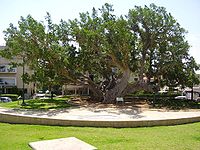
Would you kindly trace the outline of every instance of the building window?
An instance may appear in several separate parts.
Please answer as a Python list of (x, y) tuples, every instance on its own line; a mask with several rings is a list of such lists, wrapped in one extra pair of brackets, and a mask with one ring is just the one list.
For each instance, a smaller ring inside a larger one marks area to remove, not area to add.
[(137, 76), (136, 78), (135, 76), (134, 81), (138, 81), (139, 80)]
[(16, 86), (16, 78), (2, 77), (0, 77), (0, 86), (3, 87), (4, 86), (5, 87), (9, 87)]
[(0, 72), (6, 72), (6, 66), (0, 66)]

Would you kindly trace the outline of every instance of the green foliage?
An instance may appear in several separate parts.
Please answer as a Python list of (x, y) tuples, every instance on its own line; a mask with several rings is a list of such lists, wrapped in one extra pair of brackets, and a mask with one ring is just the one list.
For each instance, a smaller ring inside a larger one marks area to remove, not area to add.
[[(21, 17), (21, 18), (18, 24), (18, 28), (10, 24), (10, 26), (5, 32), (6, 46), (7, 46), (4, 52), (4, 56), (11, 59), (12, 57), (17, 56), (23, 58), (23, 62), (15, 62), (16, 65), (20, 65), (27, 64), (29, 68), (33, 70), (32, 74), (25, 73), (23, 78), (27, 83), (33, 81), (42, 84), (42, 86), (48, 86), (54, 85), (62, 81), (62, 78), (58, 77), (56, 68), (60, 68), (62, 69), (61, 65), (65, 64), (60, 54), (64, 54), (67, 50), (71, 48), (65, 39), (60, 39), (60, 36), (64, 34), (64, 33), (60, 31), (63, 25), (63, 23), (60, 24), (60, 26), (52, 23), (49, 13), (47, 13), (46, 19), (47, 25), (46, 27), (43, 22), (38, 22), (29, 15), (25, 18)], [(60, 41), (64, 41), (63, 42), (64, 47), (60, 45)]]
[[(145, 74), (149, 79), (153, 77), (157, 83), (161, 86), (166, 85), (170, 87), (175, 87), (179, 85), (184, 85), (188, 86), (187, 80), (188, 80), (190, 72), (194, 72), (194, 70), (198, 70), (197, 65), (192, 57), (188, 53), (189, 49), (189, 45), (185, 38), (185, 34), (186, 32), (174, 18), (169, 12), (168, 14), (164, 7), (158, 7), (152, 3), (149, 7), (145, 6), (144, 8), (137, 6), (133, 9), (129, 11), (128, 20), (132, 30), (138, 37), (138, 41), (135, 45), (135, 51), (138, 55), (136, 61), (141, 69), (139, 74)], [(192, 78), (192, 82), (196, 81)]]
[(89, 74), (93, 74), (96, 82), (103, 78), (109, 79), (110, 76), (113, 75), (112, 68), (117, 67), (115, 68), (124, 69), (127, 64), (129, 60), (128, 55), (129, 55), (130, 47), (129, 43), (132, 35), (128, 31), (128, 25), (126, 21), (123, 17), (118, 18), (112, 14), (113, 12), (112, 5), (106, 4), (100, 9), (99, 14), (97, 10), (93, 9), (92, 16), (88, 13), (80, 13), (80, 20), (76, 19), (70, 21), (72, 31), (74, 40), (78, 43), (79, 47), (78, 52), (75, 58), (77, 64), (74, 66), (78, 66), (77, 71), (81, 73), (89, 72)]
[(152, 100), (154, 97), (154, 95), (157, 99), (168, 98), (173, 98), (177, 96), (181, 95), (181, 93), (154, 93), (156, 94), (152, 93), (150, 93), (136, 92), (138, 93), (128, 94), (127, 97), (132, 98), (130, 97), (134, 98), (138, 98), (137, 97), (144, 99)]

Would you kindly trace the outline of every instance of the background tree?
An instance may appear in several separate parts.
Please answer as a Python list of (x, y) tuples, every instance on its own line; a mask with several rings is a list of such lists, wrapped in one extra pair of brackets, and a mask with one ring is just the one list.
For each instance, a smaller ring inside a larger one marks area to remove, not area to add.
[[(7, 58), (11, 59), (16, 56), (21, 59), (24, 58), (24, 63), (33, 71), (31, 75), (27, 73), (23, 77), (27, 83), (30, 82), (36, 82), (38, 85), (38, 87), (48, 87), (51, 92), (51, 90), (53, 85), (57, 84), (62, 83), (62, 80), (55, 69), (60, 67), (61, 63), (60, 59), (62, 59), (58, 53), (63, 53), (70, 47), (66, 39), (60, 39), (60, 35), (64, 34), (65, 30), (61, 31), (62, 25), (62, 21), (60, 26), (52, 23), (49, 13), (47, 13), (46, 20), (47, 26), (42, 22), (38, 22), (29, 15), (25, 18), (21, 17), (20, 21), (18, 23), (18, 28), (13, 26), (11, 23), (10, 26), (5, 32), (6, 48), (2, 55)], [(21, 62), (15, 62), (14, 61), (15, 65), (20, 65)], [(62, 46), (61, 44), (62, 41)]]
[(188, 80), (188, 69), (191, 64), (194, 64), (189, 68), (192, 70), (198, 69), (195, 62), (189, 54), (189, 45), (185, 38), (186, 31), (180, 25), (173, 17), (170, 13), (167, 13), (165, 7), (158, 7), (154, 4), (151, 4), (150, 7), (145, 6), (144, 8), (137, 6), (133, 9), (129, 11), (128, 20), (131, 27), (132, 32), (136, 35), (137, 41), (135, 47), (135, 53), (137, 53), (138, 70), (140, 81), (145, 75), (148, 79), (148, 83), (152, 77), (154, 80), (154, 84), (156, 84), (160, 87), (166, 85), (170, 87), (175, 87), (179, 85), (186, 85), (186, 81)]

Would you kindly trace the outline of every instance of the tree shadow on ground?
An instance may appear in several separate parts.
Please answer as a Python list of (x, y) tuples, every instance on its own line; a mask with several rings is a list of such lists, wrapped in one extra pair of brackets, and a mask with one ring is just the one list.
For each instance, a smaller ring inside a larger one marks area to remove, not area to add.
[(50, 109), (53, 109), (68, 108), (72, 106), (72, 105), (68, 103), (68, 100), (51, 99), (50, 99), (32, 99), (34, 100), (30, 100), (26, 101), (26, 105), (25, 106), (21, 106), (21, 108), (26, 109), (48, 109), (46, 110)]
[(75, 104), (69, 102), (69, 99), (59, 99), (57, 98), (53, 99), (37, 99), (25, 100), (26, 105), (22, 107), (20, 103), (17, 104), (20, 106), (12, 109), (9, 109), (3, 112), (9, 113), (13, 113), (27, 115), (45, 116), (55, 116), (60, 113), (67, 113), (69, 108), (76, 106)]
[(37, 110), (33, 109), (34, 110), (28, 109), (22, 109), (24, 110), (20, 109), (12, 109), (4, 110), (3, 112), (7, 113), (11, 113), (23, 115), (31, 115), (44, 117), (49, 116), (47, 117), (55, 116), (61, 113), (67, 113), (69, 112), (68, 109), (64, 108), (65, 109), (51, 109), (49, 110), (45, 109), (47, 110), (43, 109), (35, 109)]
[(128, 102), (121, 103), (117, 104), (116, 103), (110, 104), (105, 104), (101, 102), (89, 100), (85, 100), (84, 102), (83, 100), (81, 104), (80, 102), (80, 107), (83, 108), (85, 108), (90, 111), (97, 114), (102, 113), (104, 114), (105, 113), (109, 115), (115, 115), (113, 116), (122, 115), (128, 115), (133, 119), (141, 118), (144, 116), (140, 115), (143, 111), (143, 109), (142, 107), (138, 107), (135, 102), (128, 103)]

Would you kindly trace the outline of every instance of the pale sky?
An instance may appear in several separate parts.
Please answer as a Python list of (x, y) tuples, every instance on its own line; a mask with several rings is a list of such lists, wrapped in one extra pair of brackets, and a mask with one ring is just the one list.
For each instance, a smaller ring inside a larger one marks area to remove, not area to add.
[(44, 16), (46, 16), (46, 12), (49, 12), (51, 15), (54, 23), (58, 23), (62, 19), (67, 21), (69, 19), (73, 19), (78, 17), (80, 12), (84, 12), (89, 11), (90, 13), (93, 7), (100, 8), (104, 3), (108, 3), (112, 4), (115, 10), (116, 15), (126, 15), (128, 12), (128, 10), (134, 8), (135, 5), (141, 6), (148, 5), (148, 7), (150, 3), (154, 3), (158, 6), (162, 6), (166, 8), (172, 15), (181, 25), (184, 28), (188, 31), (186, 38), (191, 46), (190, 50), (190, 54), (194, 57), (197, 63), (200, 64), (200, 53), (199, 55), (200, 49), (200, 0), (0, 0), (0, 45), (5, 45), (4, 36), (2, 32), (7, 28), (8, 28), (10, 23), (13, 23), (16, 27), (21, 15), (22, 16), (25, 17), (29, 14), (34, 18), (40, 21), (45, 21)]

